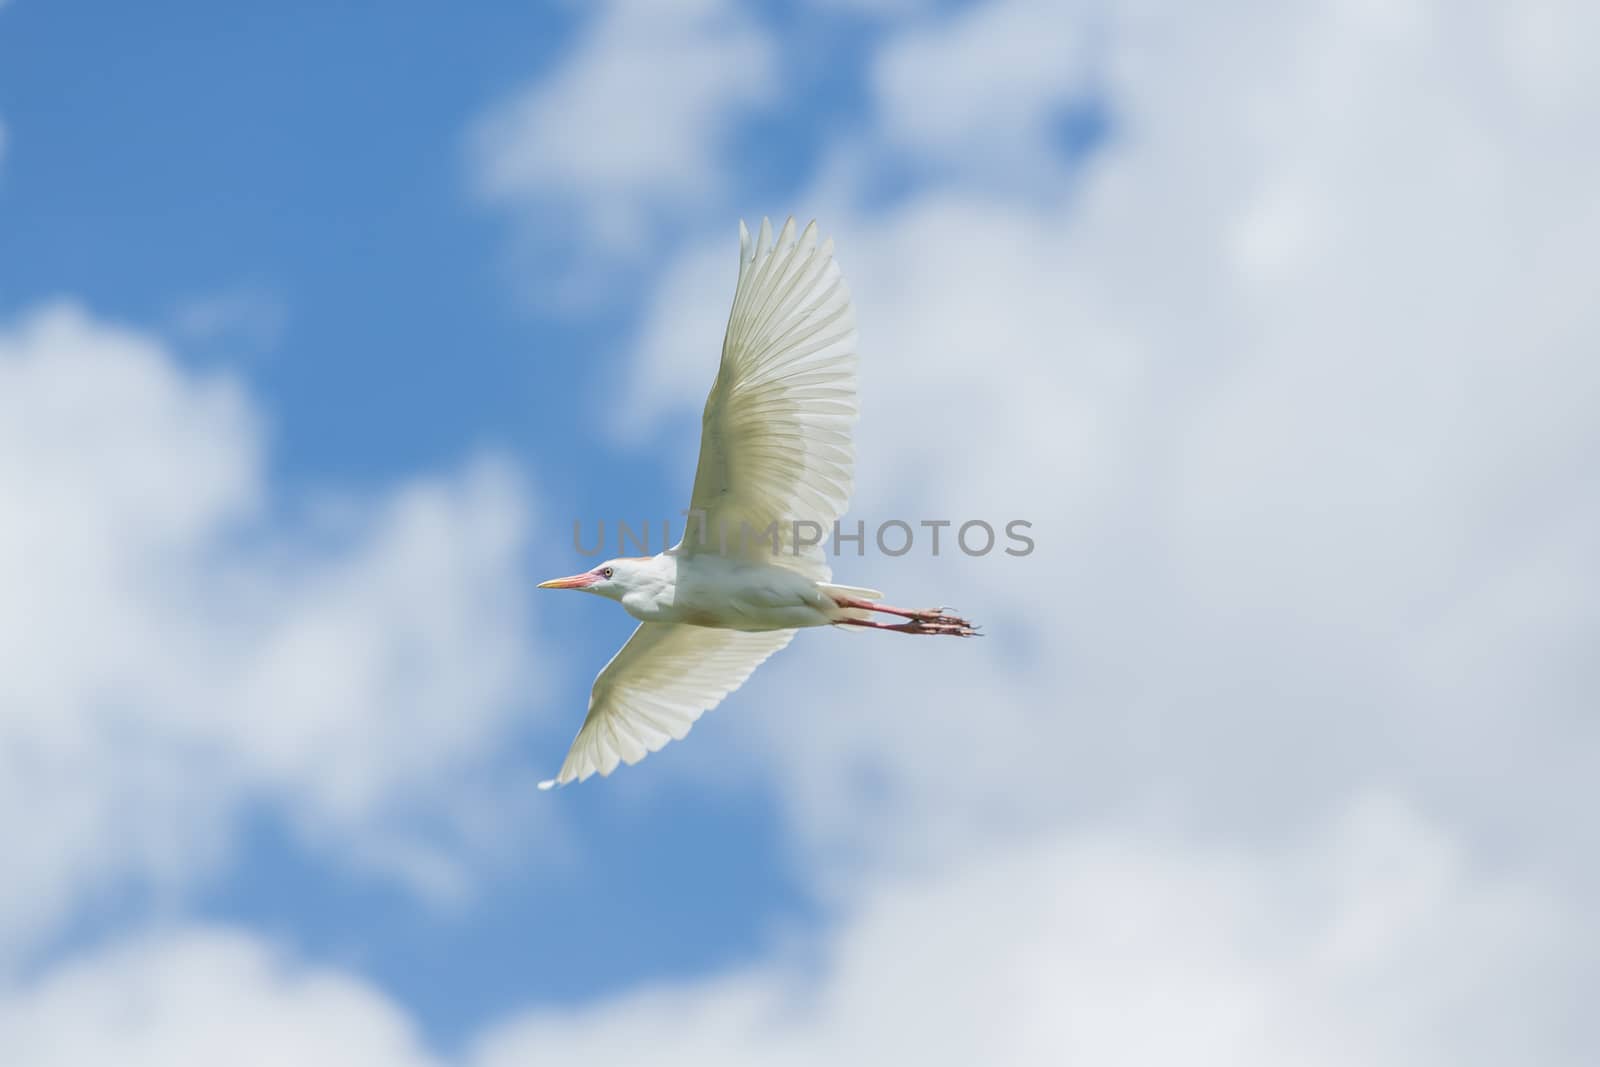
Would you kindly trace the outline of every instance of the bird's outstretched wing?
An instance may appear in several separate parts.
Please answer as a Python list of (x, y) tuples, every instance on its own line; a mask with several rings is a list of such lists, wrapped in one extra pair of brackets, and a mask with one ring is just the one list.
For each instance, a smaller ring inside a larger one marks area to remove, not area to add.
[(795, 630), (746, 632), (672, 623), (643, 622), (597, 677), (593, 687), (587, 715), (556, 778), (540, 783), (541, 790), (598, 774), (607, 775), (622, 761), (632, 765), (671, 740), (683, 738), (703, 712), (712, 708), (747, 679), (756, 667), (791, 641)]
[[(853, 428), (857, 415), (855, 332), (850, 297), (832, 257), (832, 240), (818, 244), (814, 221), (796, 239), (792, 217), (773, 242), (770, 222), (764, 219), (754, 244), (742, 222), (738, 281), (717, 376), (704, 409), (702, 439), (688, 528), (677, 550), (688, 555), (711, 552), (746, 557), (759, 555), (822, 581), (831, 574), (819, 545), (794, 551), (794, 520), (813, 522), (823, 531), (823, 544), (849, 503), (853, 479)], [(774, 554), (771, 536), (762, 536), (776, 520), (780, 550)], [(802, 543), (815, 536), (812, 528), (802, 527)]]

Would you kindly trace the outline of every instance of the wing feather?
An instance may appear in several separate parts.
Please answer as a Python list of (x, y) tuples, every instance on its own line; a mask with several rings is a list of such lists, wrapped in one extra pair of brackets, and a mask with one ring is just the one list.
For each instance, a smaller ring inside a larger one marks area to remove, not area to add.
[(691, 504), (704, 526), (692, 524), (677, 552), (771, 553), (770, 540), (759, 535), (777, 521), (781, 551), (772, 561), (825, 581), (831, 574), (819, 545), (794, 553), (792, 521), (811, 520), (828, 532), (847, 506), (853, 489), (853, 428), (857, 415), (855, 332), (851, 299), (832, 256), (832, 241), (819, 242), (814, 221), (797, 238), (792, 217), (773, 240), (770, 221), (764, 218), (754, 242), (741, 222), (739, 276), (718, 372), (705, 407), (701, 448)]
[(744, 682), (759, 664), (789, 643), (796, 631), (741, 632), (679, 624), (643, 622), (596, 678), (585, 719), (556, 778), (540, 783), (540, 789), (585, 779), (593, 774), (608, 775), (621, 763), (634, 764), (670, 741), (685, 737), (696, 720)]

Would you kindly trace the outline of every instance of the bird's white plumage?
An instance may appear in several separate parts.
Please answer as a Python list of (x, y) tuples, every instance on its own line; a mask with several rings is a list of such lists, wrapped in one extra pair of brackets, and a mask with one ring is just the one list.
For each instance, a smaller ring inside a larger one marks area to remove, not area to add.
[[(852, 493), (854, 455), (852, 433), (857, 416), (855, 333), (851, 303), (828, 241), (819, 243), (814, 221), (797, 236), (792, 217), (774, 240), (770, 222), (764, 218), (754, 241), (741, 221), (738, 280), (717, 374), (706, 403), (691, 508), (699, 517), (668, 557), (616, 567), (618, 584), (626, 576), (631, 594), (614, 589), (612, 580), (589, 588), (619, 598), (635, 616), (689, 621), (645, 621), (595, 680), (586, 718), (558, 774), (542, 788), (609, 773), (621, 762), (632, 763), (687, 733), (694, 721), (742, 683), (758, 665), (793, 639), (792, 625), (823, 625), (842, 617), (823, 585), (832, 574), (819, 545), (794, 552), (793, 520), (815, 522), (828, 537)], [(742, 573), (742, 586), (714, 595), (718, 576)], [(760, 536), (776, 521), (780, 550)]]
[(621, 762), (633, 764), (670, 741), (683, 738), (697, 719), (745, 681), (757, 666), (792, 640), (795, 630), (746, 632), (673, 623), (644, 622), (598, 675), (593, 687), (587, 716), (556, 778), (539, 784), (543, 788), (610, 772)]
[[(818, 244), (814, 221), (797, 238), (792, 217), (773, 242), (770, 223), (764, 219), (754, 244), (742, 222), (739, 276), (719, 369), (704, 410), (701, 448), (690, 508), (704, 519), (691, 524), (678, 550), (690, 555), (706, 551), (756, 555), (824, 581), (831, 573), (819, 545), (793, 552), (793, 519), (815, 522), (831, 537), (833, 522), (846, 510), (852, 490), (854, 456), (852, 430), (858, 414), (854, 320), (850, 298), (832, 254), (831, 240)], [(778, 523), (780, 552), (759, 536), (774, 520)], [(756, 536), (741, 538), (742, 529)]]

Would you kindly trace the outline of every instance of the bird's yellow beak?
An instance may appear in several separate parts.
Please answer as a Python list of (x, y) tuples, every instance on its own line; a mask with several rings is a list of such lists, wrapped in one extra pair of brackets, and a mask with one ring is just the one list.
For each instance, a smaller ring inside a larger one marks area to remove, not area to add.
[(593, 572), (585, 572), (585, 573), (572, 576), (554, 579), (539, 583), (538, 588), (543, 589), (581, 589), (599, 580), (599, 576)]

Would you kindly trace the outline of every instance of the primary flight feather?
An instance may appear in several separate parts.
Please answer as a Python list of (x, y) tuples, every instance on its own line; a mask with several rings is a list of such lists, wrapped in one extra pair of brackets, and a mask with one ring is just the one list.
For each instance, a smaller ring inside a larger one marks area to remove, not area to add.
[[(706, 403), (688, 528), (679, 544), (656, 556), (610, 560), (588, 572), (542, 583), (540, 588), (577, 589), (614, 599), (642, 623), (595, 679), (585, 719), (558, 774), (541, 789), (613, 771), (619, 763), (631, 764), (686, 733), (703, 712), (715, 706), (803, 627), (828, 625), (882, 629), (915, 634), (974, 635), (972, 624), (944, 609), (910, 610), (883, 605), (878, 591), (833, 584), (822, 546), (849, 502), (853, 484), (853, 427), (858, 415), (853, 307), (828, 241), (818, 242), (815, 221), (797, 236), (792, 217), (775, 238), (765, 218), (754, 241), (741, 221), (738, 279), (718, 370)], [(902, 618), (900, 623), (876, 621), (874, 611)]]

